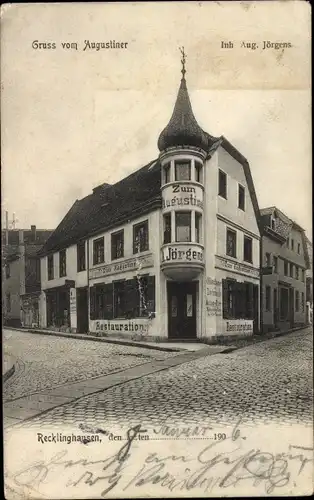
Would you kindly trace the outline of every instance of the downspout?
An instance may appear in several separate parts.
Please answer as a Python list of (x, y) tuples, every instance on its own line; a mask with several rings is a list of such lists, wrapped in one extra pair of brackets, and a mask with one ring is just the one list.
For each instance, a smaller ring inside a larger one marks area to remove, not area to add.
[(90, 295), (89, 276), (89, 242), (90, 240), (88, 236), (86, 243), (87, 247), (87, 290), (88, 288), (87, 292), (88, 308), (87, 306), (88, 312), (88, 333), (90, 333)]

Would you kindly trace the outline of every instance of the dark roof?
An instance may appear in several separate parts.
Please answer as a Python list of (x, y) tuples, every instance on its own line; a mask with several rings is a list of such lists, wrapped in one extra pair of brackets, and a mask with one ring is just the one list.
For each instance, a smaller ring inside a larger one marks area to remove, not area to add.
[(107, 230), (141, 214), (151, 211), (153, 208), (161, 206), (161, 186), (160, 165), (158, 160), (155, 160), (113, 185), (103, 184), (94, 189), (93, 193), (80, 200), (76, 200), (74, 204), (44, 245), (40, 253), (44, 255), (62, 249), (102, 230)]
[(177, 146), (191, 146), (200, 148), (207, 152), (211, 144), (211, 136), (202, 130), (198, 124), (194, 115), (191, 104), (186, 84), (185, 78), (182, 78), (173, 112), (170, 120), (168, 124), (161, 133), (158, 140), (158, 147), (160, 151), (166, 150), (167, 148)]

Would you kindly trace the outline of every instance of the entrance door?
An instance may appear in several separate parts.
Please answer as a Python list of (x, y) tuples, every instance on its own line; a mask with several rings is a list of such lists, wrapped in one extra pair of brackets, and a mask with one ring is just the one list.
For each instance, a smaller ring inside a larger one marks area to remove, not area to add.
[(87, 287), (85, 288), (78, 288), (77, 291), (77, 329), (78, 333), (84, 333), (88, 332), (88, 292)]
[(196, 338), (196, 298), (197, 282), (168, 282), (168, 336), (172, 339), (191, 339)]

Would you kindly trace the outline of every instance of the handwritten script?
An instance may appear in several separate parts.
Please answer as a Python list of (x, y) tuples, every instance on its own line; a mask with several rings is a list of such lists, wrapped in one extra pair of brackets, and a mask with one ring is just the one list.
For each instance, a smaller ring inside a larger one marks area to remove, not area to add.
[[(47, 461), (38, 461), (12, 475), (10, 487), (26, 487), (33, 492), (40, 493), (44, 485), (51, 484), (54, 473), (58, 475), (58, 481), (64, 479), (64, 488), (76, 488), (83, 485), (93, 488), (93, 497), (104, 497), (119, 485), (119, 492), (130, 492), (132, 487), (146, 491), (151, 491), (152, 486), (156, 485), (171, 492), (189, 492), (196, 489), (204, 493), (209, 493), (215, 488), (226, 490), (242, 483), (255, 487), (261, 485), (266, 494), (280, 493), (280, 489), (292, 482), (296, 485), (296, 480), (302, 476), (309, 463), (313, 461), (313, 448), (290, 444), (286, 450), (276, 454), (257, 448), (245, 449), (238, 422), (230, 436), (225, 440), (211, 442), (202, 447), (200, 451), (193, 454), (167, 454), (163, 456), (152, 450), (147, 454), (141, 453), (141, 460), (130, 460), (136, 448), (135, 442), (139, 443), (139, 434), (145, 431), (140, 424), (128, 430), (122, 446), (117, 453), (98, 460), (79, 459), (73, 460), (69, 458), (69, 451), (65, 449), (55, 454)], [(152, 442), (147, 445), (153, 447)], [(67, 472), (71, 471), (70, 478)]]

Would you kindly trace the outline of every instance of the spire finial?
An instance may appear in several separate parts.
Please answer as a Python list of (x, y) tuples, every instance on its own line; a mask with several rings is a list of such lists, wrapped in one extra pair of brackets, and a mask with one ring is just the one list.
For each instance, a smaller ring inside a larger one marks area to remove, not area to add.
[(182, 56), (181, 61), (182, 65), (182, 69), (181, 71), (183, 79), (185, 78), (185, 72), (186, 74), (185, 65), (186, 59), (186, 55), (184, 51), (184, 47), (180, 47), (179, 49), (181, 53)]

